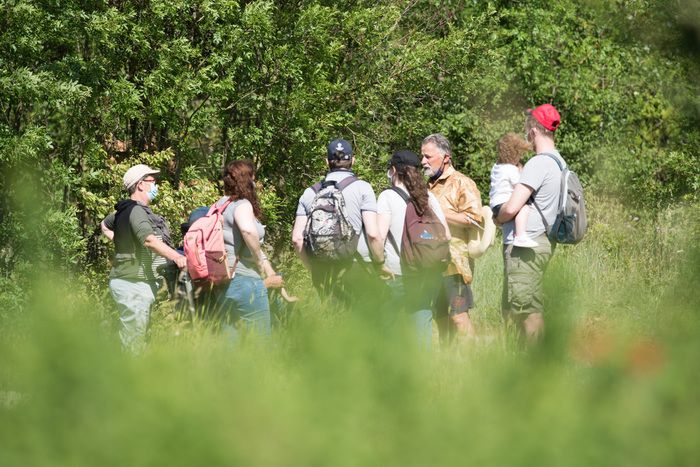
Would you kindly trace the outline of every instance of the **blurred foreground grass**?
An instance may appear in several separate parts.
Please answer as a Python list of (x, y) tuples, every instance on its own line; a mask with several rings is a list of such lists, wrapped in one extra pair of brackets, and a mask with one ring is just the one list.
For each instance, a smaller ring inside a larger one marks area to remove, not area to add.
[(30, 298), (24, 317), (0, 328), (0, 466), (283, 465), (355, 466), (362, 465), (697, 465), (700, 461), (700, 395), (694, 382), (700, 366), (698, 291), (699, 269), (697, 207), (684, 208), (682, 224), (673, 210), (651, 219), (638, 219), (599, 199), (593, 202), (591, 232), (585, 244), (558, 250), (548, 275), (547, 336), (540, 346), (523, 353), (503, 329), (498, 309), (502, 274), (499, 248), (493, 248), (478, 264), (475, 286), (477, 306), (473, 314), (482, 338), (422, 353), (400, 327), (388, 330), (367, 319), (367, 311), (335, 313), (324, 308), (301, 281), (289, 284), (306, 298), (293, 325), (275, 332), (275, 345), (264, 349), (253, 343), (232, 351), (218, 334), (206, 326), (185, 327), (171, 319), (165, 306), (155, 313), (149, 349), (137, 358), (121, 353), (115, 336), (99, 311), (103, 306), (64, 279), (44, 277)]

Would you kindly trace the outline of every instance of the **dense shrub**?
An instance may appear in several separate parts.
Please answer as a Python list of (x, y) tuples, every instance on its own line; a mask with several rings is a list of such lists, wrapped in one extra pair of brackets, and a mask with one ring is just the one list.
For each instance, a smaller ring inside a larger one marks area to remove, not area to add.
[[(501, 133), (522, 128), (522, 109), (544, 102), (554, 102), (564, 117), (557, 143), (573, 167), (598, 189), (621, 196), (637, 206), (656, 209), (680, 199), (695, 200), (699, 193), (697, 84), (691, 79), (697, 68), (675, 26), (691, 24), (680, 3), (617, 1), (614, 15), (598, 2), (395, 2), (273, 2), (135, 1), (52, 4), (19, 0), (4, 4), (0, 30), (0, 217), (14, 220), (14, 226), (0, 229), (0, 245), (21, 257), (27, 233), (22, 205), (43, 205), (38, 211), (55, 229), (46, 247), (66, 264), (105, 265), (105, 249), (97, 238), (97, 224), (119, 197), (119, 177), (128, 165), (138, 161), (156, 165), (164, 171), (158, 210), (167, 215), (175, 231), (192, 207), (210, 203), (217, 197), (219, 170), (229, 159), (252, 158), (258, 167), (270, 238), (278, 253), (288, 250), (288, 234), (300, 190), (323, 173), (325, 143), (340, 134), (353, 142), (358, 160), (357, 172), (380, 188), (387, 154), (400, 147), (417, 148), (424, 135), (441, 130), (453, 141), (456, 165), (475, 179), (486, 199), (489, 169), (495, 158), (494, 142)], [(643, 34), (648, 25), (655, 25), (654, 35)], [(4, 260), (5, 275), (13, 263)]]

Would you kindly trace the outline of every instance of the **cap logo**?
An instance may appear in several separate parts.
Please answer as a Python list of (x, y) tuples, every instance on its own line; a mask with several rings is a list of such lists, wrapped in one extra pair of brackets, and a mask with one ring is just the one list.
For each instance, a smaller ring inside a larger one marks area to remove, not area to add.
[(343, 147), (341, 143), (338, 143), (335, 149), (338, 151), (343, 151)]

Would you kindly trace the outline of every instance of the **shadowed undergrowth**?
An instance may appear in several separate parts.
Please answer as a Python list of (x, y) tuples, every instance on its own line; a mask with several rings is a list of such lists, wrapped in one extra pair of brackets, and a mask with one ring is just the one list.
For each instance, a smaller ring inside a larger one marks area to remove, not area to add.
[(594, 229), (586, 243), (558, 251), (548, 273), (548, 334), (540, 346), (524, 353), (502, 327), (497, 309), (501, 275), (498, 247), (480, 261), (475, 286), (478, 307), (473, 313), (482, 338), (422, 352), (415, 344), (409, 329), (399, 325), (387, 329), (367, 311), (333, 312), (304, 290), (307, 303), (294, 312), (302, 315), (288, 327), (276, 330), (272, 347), (251, 341), (233, 350), (216, 331), (200, 322), (189, 328), (167, 320), (167, 306), (155, 313), (149, 348), (140, 356), (124, 355), (93, 301), (68, 288), (63, 279), (45, 280), (32, 296), (20, 328), (3, 327), (0, 338), (0, 465), (349, 465), (594, 465), (691, 465), (699, 460), (700, 404), (693, 382), (698, 369), (697, 268), (699, 258), (694, 242), (685, 242), (684, 251), (669, 261), (663, 278), (641, 258), (637, 269), (627, 266), (627, 249), (651, 253), (676, 241), (677, 228), (694, 237), (693, 226), (666, 227), (665, 222), (633, 227), (638, 235), (615, 245), (613, 232), (627, 228), (622, 221), (612, 224), (594, 208)]

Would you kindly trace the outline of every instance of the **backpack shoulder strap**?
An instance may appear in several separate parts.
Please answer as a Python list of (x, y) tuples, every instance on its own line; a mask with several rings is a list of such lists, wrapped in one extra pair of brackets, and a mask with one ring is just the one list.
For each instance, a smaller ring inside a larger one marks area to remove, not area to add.
[(548, 152), (545, 152), (537, 154), (547, 156), (555, 161), (558, 166), (562, 172), (566, 167), (566, 163), (562, 164), (562, 161), (553, 154)]
[(356, 176), (352, 175), (350, 176), (345, 178), (341, 181), (336, 183), (338, 190), (343, 191), (346, 187), (355, 182), (359, 180)]
[[(393, 185), (390, 189), (398, 194), (404, 201), (408, 206), (412, 201), (411, 197), (403, 190)], [(400, 249), (397, 241), (389, 229), (389, 233), (388, 237), (398, 256), (400, 256)], [(405, 219), (404, 224), (405, 226)]]
[(232, 202), (231, 198), (229, 197), (223, 204), (219, 206), (216, 201), (212, 206), (211, 206), (207, 214), (207, 216), (209, 216), (216, 212), (223, 213), (226, 209)]
[(391, 186), (391, 190), (395, 192), (408, 204), (411, 200), (410, 196), (403, 190), (395, 186)]
[[(555, 161), (561, 172), (562, 179), (560, 183), (560, 194), (558, 203), (557, 212), (559, 212), (563, 203), (564, 192), (563, 187), (565, 183), (564, 177), (565, 173), (566, 165), (561, 162), (554, 154), (546, 152), (542, 152), (544, 153), (539, 153), (539, 155), (549, 156), (548, 157)], [(540, 215), (546, 230), (544, 231), (549, 237), (550, 227), (542, 211), (535, 201), (535, 196), (537, 192), (536, 192), (531, 195), (532, 203)]]
[(324, 181), (318, 182), (313, 185), (310, 187), (313, 191), (314, 193), (318, 193), (323, 187), (325, 180)]

